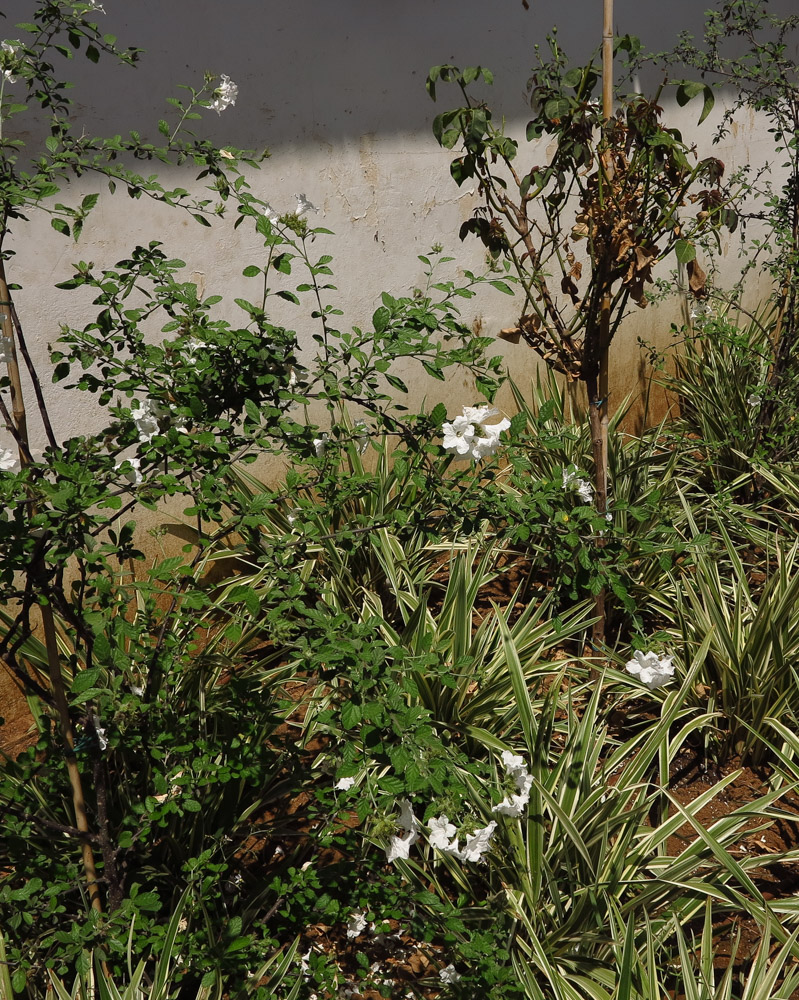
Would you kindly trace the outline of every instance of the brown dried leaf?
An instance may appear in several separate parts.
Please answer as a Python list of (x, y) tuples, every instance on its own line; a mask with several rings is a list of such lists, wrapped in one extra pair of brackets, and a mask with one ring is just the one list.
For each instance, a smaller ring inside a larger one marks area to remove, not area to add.
[(695, 259), (687, 263), (687, 269), (689, 288), (692, 294), (698, 298), (704, 298), (707, 294), (707, 287), (706, 289), (707, 276), (700, 266), (697, 260)]
[(497, 336), (501, 339), (514, 344), (518, 344), (521, 337), (521, 330), (517, 327), (515, 327), (502, 329)]
[(562, 280), (561, 285), (561, 291), (565, 294), (570, 296), (573, 304), (576, 305), (579, 303), (578, 290), (577, 286), (570, 275), (565, 275)]

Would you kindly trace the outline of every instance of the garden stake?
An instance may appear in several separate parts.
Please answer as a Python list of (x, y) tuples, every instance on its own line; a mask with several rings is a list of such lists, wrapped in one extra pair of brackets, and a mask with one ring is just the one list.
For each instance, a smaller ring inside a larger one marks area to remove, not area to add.
[[(605, 278), (601, 299), (600, 312), (598, 356), (598, 383), (594, 397), (589, 396), (589, 415), (595, 471), (595, 504), (598, 513), (605, 514), (607, 506), (608, 416), (610, 327), (612, 303), (609, 281)], [(613, 0), (603, 0), (602, 78), (603, 84), (603, 119), (606, 124), (613, 114)], [(606, 588), (602, 587), (595, 597), (595, 605), (597, 620), (592, 628), (592, 644), (594, 652), (603, 647), (605, 642), (606, 610)], [(602, 172), (610, 190), (613, 182), (613, 162), (606, 147), (601, 159)], [(596, 541), (597, 547), (602, 547), (603, 539), (599, 537)]]

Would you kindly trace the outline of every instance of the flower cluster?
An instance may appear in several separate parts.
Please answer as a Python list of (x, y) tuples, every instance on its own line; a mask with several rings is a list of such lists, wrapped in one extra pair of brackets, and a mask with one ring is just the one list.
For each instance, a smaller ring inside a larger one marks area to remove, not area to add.
[(443, 446), (445, 450), (452, 451), (457, 459), (471, 459), (476, 461), (492, 456), (498, 449), (500, 442), (500, 434), (510, 428), (510, 422), (506, 417), (493, 425), (485, 422), (498, 414), (499, 410), (485, 406), (476, 407), (464, 406), (462, 415), (457, 417), (450, 423), (443, 423)]
[[(483, 856), (490, 848), (492, 838), (497, 825), (496, 821), (492, 821), (485, 827), (475, 830), (466, 836), (463, 849), (459, 848), (457, 830), (446, 815), (430, 819), (428, 839), (430, 846), (443, 852), (452, 854), (460, 860), (476, 863), (483, 860)], [(392, 837), (386, 850), (386, 857), (389, 862), (408, 858), (410, 847), (419, 840), (421, 825), (412, 812), (410, 803), (403, 799), (400, 803), (401, 813), (396, 825), (404, 832)]]
[(515, 783), (516, 793), (506, 796), (504, 800), (494, 807), (492, 811), (499, 814), (516, 818), (520, 817), (528, 803), (533, 780), (522, 757), (503, 750), (502, 760), (507, 776)]
[(220, 83), (213, 93), (214, 99), (209, 106), (219, 114), (228, 107), (235, 104), (238, 93), (238, 87), (227, 74), (222, 74)]
[(629, 673), (635, 676), (651, 690), (666, 684), (674, 677), (674, 666), (671, 657), (664, 656), (660, 657), (654, 652), (643, 653), (635, 651), (632, 660), (627, 662), (626, 669)]

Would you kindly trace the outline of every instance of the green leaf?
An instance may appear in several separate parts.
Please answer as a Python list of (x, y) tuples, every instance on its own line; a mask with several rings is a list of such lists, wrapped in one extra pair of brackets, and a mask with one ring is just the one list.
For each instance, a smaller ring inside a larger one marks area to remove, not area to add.
[(93, 687), (100, 673), (101, 668), (97, 667), (96, 668), (86, 669), (77, 673), (71, 686), (71, 693), (76, 694), (84, 692), (88, 689)]
[(543, 135), (545, 127), (543, 123), (538, 120), (531, 120), (526, 127), (526, 138), (528, 142), (534, 141), (538, 139)]
[(342, 706), (341, 711), (341, 720), (342, 726), (346, 729), (352, 729), (360, 723), (362, 716), (362, 710), (361, 706), (350, 701), (346, 701)]
[(140, 893), (135, 897), (134, 904), (137, 909), (152, 912), (157, 912), (161, 906), (159, 896), (154, 892), (148, 892)]
[(525, 411), (520, 411), (511, 418), (511, 422), (509, 432), (512, 437), (517, 437), (525, 431), (527, 427), (527, 415)]
[(544, 113), (546, 117), (552, 121), (561, 119), (568, 116), (572, 106), (570, 101), (564, 97), (556, 97), (547, 101), (544, 107)]
[(495, 288), (507, 295), (514, 295), (514, 291), (504, 280), (495, 279), (490, 281), (490, 284)]
[(681, 239), (676, 242), (674, 249), (678, 262), (684, 265), (696, 259), (696, 250), (694, 244), (690, 241)]
[(702, 124), (714, 107), (715, 100), (713, 92), (709, 85), (699, 81), (679, 81), (677, 89), (676, 98), (679, 106), (684, 106), (695, 97), (701, 94), (704, 96), (703, 108), (697, 124)]
[(447, 409), (444, 403), (438, 403), (433, 409), (430, 414), (430, 419), (433, 424), (440, 427), (442, 423), (446, 420), (447, 414)]
[(52, 228), (66, 236), (70, 236), (71, 232), (69, 224), (64, 220), (60, 218), (54, 218), (50, 220)]
[(255, 265), (249, 265), (242, 270), (242, 275), (249, 278), (258, 276), (262, 273), (260, 268)]
[(384, 377), (391, 387), (406, 394), (408, 390), (406, 384), (398, 377), (389, 373), (385, 373)]
[(374, 313), (372, 319), (373, 326), (376, 333), (381, 333), (385, 331), (391, 319), (391, 312), (384, 306), (380, 306)]

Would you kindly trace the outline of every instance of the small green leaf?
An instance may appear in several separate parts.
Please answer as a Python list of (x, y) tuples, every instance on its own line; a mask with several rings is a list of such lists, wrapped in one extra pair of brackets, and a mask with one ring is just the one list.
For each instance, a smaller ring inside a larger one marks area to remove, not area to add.
[(346, 729), (352, 729), (360, 723), (362, 715), (361, 706), (350, 701), (346, 701), (341, 708), (341, 720), (342, 726)]
[(430, 421), (437, 426), (440, 426), (446, 420), (447, 414), (447, 409), (444, 403), (438, 403), (433, 409), (430, 414)]
[(696, 249), (692, 242), (680, 239), (675, 245), (675, 254), (680, 264), (686, 264), (696, 259)]

